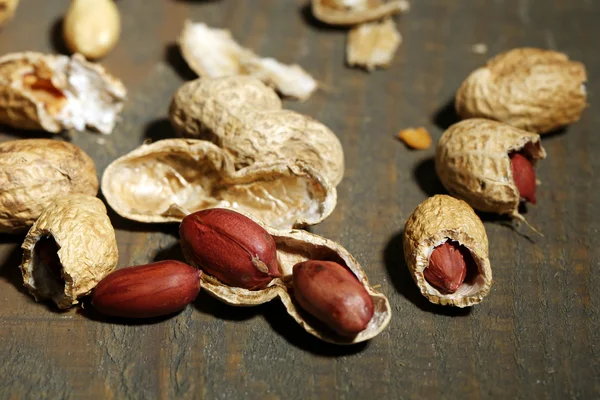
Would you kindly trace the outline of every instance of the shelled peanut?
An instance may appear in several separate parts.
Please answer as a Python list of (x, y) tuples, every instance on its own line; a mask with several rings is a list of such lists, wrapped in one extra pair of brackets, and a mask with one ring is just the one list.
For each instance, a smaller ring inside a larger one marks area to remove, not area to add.
[(357, 343), (372, 338), (382, 331), (389, 322), (391, 311), (387, 298), (373, 289), (369, 284), (361, 267), (347, 251), (338, 244), (324, 238), (299, 230), (278, 230), (271, 228), (252, 218), (228, 209), (208, 209), (188, 215), (182, 222), (180, 228), (181, 243), (184, 254), (189, 263), (204, 270), (202, 287), (212, 295), (229, 304), (243, 306), (262, 304), (278, 296), (285, 306), (288, 313), (308, 332), (324, 340), (341, 344)]

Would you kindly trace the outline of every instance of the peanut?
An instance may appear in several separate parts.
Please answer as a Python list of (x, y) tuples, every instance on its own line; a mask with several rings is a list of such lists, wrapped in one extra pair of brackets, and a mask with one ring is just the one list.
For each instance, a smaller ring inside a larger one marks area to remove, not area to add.
[(281, 276), (278, 265), (275, 241), (267, 231), (250, 219), (243, 215), (230, 210), (214, 208), (197, 212), (189, 215), (182, 220), (180, 227), (181, 245), (187, 260), (193, 265), (203, 270), (228, 285), (253, 290), (265, 288), (275, 278)]
[(131, 318), (148, 318), (168, 315), (180, 311), (195, 299), (201, 288), (201, 271), (181, 262), (173, 260), (167, 260), (149, 264), (124, 268), (113, 272), (100, 281), (94, 290), (92, 296), (92, 306), (103, 314), (113, 316)]
[(515, 153), (510, 156), (511, 162), (511, 168), (515, 184), (519, 192), (520, 198), (536, 205), (536, 179), (535, 172), (531, 163), (526, 157), (518, 153)]
[(448, 241), (435, 248), (431, 254), (428, 267), (423, 272), (424, 276), (428, 283), (442, 291), (450, 294), (455, 292), (464, 281), (467, 273), (467, 265), (466, 260), (471, 257), (467, 249), (459, 245), (455, 242)]
[(299, 305), (306, 311), (327, 325), (341, 336), (354, 336), (366, 329), (374, 313), (373, 301), (362, 284), (358, 280), (349, 270), (336, 262), (310, 260), (293, 265), (293, 280), (294, 296)]
[(431, 136), (428, 131), (424, 128), (421, 127), (416, 129), (412, 128), (401, 130), (398, 134), (398, 138), (404, 142), (407, 146), (413, 149), (423, 150), (427, 149), (431, 146), (432, 142)]
[(80, 53), (89, 59), (96, 59), (104, 57), (109, 51), (113, 49), (117, 42), (120, 34), (120, 17), (118, 9), (113, 0), (72, 0), (71, 4), (65, 16), (63, 24), (63, 36), (67, 46), (72, 52)]

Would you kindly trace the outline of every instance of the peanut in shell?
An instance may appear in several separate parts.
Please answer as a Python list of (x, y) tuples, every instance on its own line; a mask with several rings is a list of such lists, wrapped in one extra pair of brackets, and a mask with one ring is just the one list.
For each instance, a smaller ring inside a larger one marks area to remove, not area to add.
[[(472, 208), (465, 202), (446, 195), (436, 195), (422, 202), (409, 217), (405, 226), (403, 244), (405, 259), (410, 272), (422, 295), (432, 303), (460, 307), (467, 307), (479, 303), (489, 293), (492, 283), (492, 273), (488, 257), (488, 239), (483, 224)], [(472, 271), (471, 277), (467, 272), (467, 278), (454, 293), (443, 293), (427, 281), (424, 276), (424, 271), (429, 265), (431, 255), (434, 248), (450, 240), (455, 241), (468, 249), (477, 267), (477, 271)]]
[(435, 169), (443, 185), (452, 195), (465, 201), (476, 210), (508, 215), (518, 219), (524, 219), (518, 212), (520, 196), (514, 181), (509, 154), (516, 152), (522, 153), (535, 165), (537, 161), (546, 157), (546, 153), (537, 134), (524, 131), (506, 124), (490, 120), (474, 118), (456, 123), (445, 131), (437, 144), (435, 162)]

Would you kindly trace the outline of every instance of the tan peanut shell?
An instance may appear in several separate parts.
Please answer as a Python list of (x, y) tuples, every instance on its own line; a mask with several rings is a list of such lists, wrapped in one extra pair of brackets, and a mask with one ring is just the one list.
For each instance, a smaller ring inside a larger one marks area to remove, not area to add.
[(331, 25), (353, 25), (378, 20), (396, 13), (409, 11), (410, 3), (404, 0), (393, 0), (389, 1), (375, 0), (312, 0), (312, 13), (318, 20)]
[[(423, 295), (432, 303), (462, 307), (467, 307), (479, 303), (489, 293), (492, 283), (492, 273), (488, 256), (488, 240), (485, 229), (481, 221), (470, 206), (465, 202), (446, 195), (435, 195), (421, 203), (410, 216), (405, 226), (403, 243), (405, 259), (412, 277)], [(478, 268), (478, 272), (472, 280), (463, 282), (456, 292), (449, 294), (442, 293), (436, 288), (428, 283), (422, 272), (429, 266), (429, 258), (435, 247), (447, 241), (449, 239), (458, 242), (469, 250)]]
[[(29, 231), (22, 246), (24, 252), (21, 267), (24, 284), (37, 301), (51, 298), (61, 310), (79, 302), (78, 298), (89, 294), (99, 281), (116, 267), (118, 259), (118, 252), (114, 230), (107, 215), (105, 206), (99, 198), (74, 193), (58, 199), (47, 208)], [(60, 277), (53, 276), (42, 257), (36, 257), (35, 248), (39, 241), (47, 237), (53, 238), (58, 248), (58, 257), (61, 266)]]
[[(207, 273), (202, 274), (202, 288), (218, 299), (228, 304), (236, 306), (250, 306), (262, 304), (279, 297), (289, 314), (309, 333), (325, 341), (340, 344), (350, 344), (357, 343), (371, 339), (383, 331), (391, 319), (391, 307), (386, 296), (372, 288), (362, 267), (346, 249), (336, 242), (302, 230), (288, 229), (276, 229), (267, 225), (251, 215), (243, 213), (264, 228), (275, 240), (279, 265), (282, 274), (281, 278), (274, 278), (266, 288), (259, 290), (251, 290), (226, 285)], [(293, 293), (292, 271), (294, 264), (308, 260), (334, 261), (348, 268), (357, 278), (371, 297), (374, 307), (374, 314), (366, 329), (353, 338), (345, 338), (338, 335), (302, 311), (293, 299)]]
[(142, 222), (180, 222), (187, 214), (207, 208), (227, 207), (248, 212), (274, 226), (287, 227), (317, 224), (328, 216), (336, 205), (337, 193), (318, 172), (302, 162), (287, 163), (283, 162), (260, 163), (235, 171), (231, 156), (222, 149), (208, 141), (189, 139), (166, 139), (150, 144), (146, 144), (112, 162), (104, 172), (101, 185), (103, 193), (108, 203), (117, 213), (126, 218)]
[(98, 189), (98, 183), (94, 162), (84, 151), (77, 146), (67, 142), (45, 139), (24, 139), (0, 143), (0, 232), (11, 233), (25, 231), (32, 225), (46, 207), (56, 200), (72, 193), (79, 193), (96, 196)]
[(474, 118), (462, 121), (453, 125), (444, 132), (437, 145), (435, 163), (436, 172), (445, 188), (454, 196), (464, 200), (474, 208), (482, 211), (508, 215), (523, 220), (518, 211), (520, 196), (513, 178), (509, 153), (520, 152), (529, 158), (534, 166), (537, 160), (546, 158), (546, 153), (541, 143), (539, 135), (521, 130), (506, 124), (490, 120)]
[(328, 180), (333, 187), (341, 181), (344, 171), (344, 158), (341, 144), (336, 135), (323, 124), (307, 116), (288, 110), (282, 109), (281, 101), (274, 91), (255, 78), (242, 76), (213, 79), (204, 78), (186, 83), (174, 94), (170, 109), (170, 120), (177, 132), (182, 135), (212, 141), (233, 156), (236, 169), (242, 168), (256, 163), (302, 161), (311, 166)]
[(193, 23), (188, 19), (178, 40), (183, 57), (191, 69), (203, 78), (215, 78), (239, 75), (251, 76), (260, 80), (286, 97), (304, 100), (308, 99), (319, 86), (314, 78), (297, 64), (289, 65), (284, 64), (272, 58), (262, 58), (249, 49), (240, 46), (233, 38), (229, 30), (212, 28), (202, 23)]
[(65, 129), (74, 129), (82, 132), (87, 126), (105, 134), (112, 132), (126, 97), (126, 89), (120, 81), (107, 73), (102, 66), (87, 61), (78, 53), (71, 57), (30, 52), (8, 54), (0, 57), (0, 123), (19, 129), (59, 132)]
[(377, 67), (387, 68), (391, 62), (398, 47), (401, 43), (402, 39), (394, 21), (390, 18), (384, 19), (386, 20), (361, 24), (350, 30), (347, 43), (346, 50), (347, 63), (351, 66), (358, 66), (364, 68), (368, 71), (372, 71)]
[(0, 26), (4, 25), (8, 21), (13, 17), (17, 7), (19, 3), (19, 0), (0, 0)]
[(463, 119), (477, 117), (494, 119), (525, 130), (540, 133), (546, 133), (577, 121), (586, 107), (586, 92), (584, 84), (587, 79), (586, 70), (582, 63), (569, 60), (565, 54), (553, 51), (533, 48), (518, 48), (500, 54), (488, 61), (486, 65), (474, 71), (463, 83), (457, 92), (455, 104), (458, 115)]

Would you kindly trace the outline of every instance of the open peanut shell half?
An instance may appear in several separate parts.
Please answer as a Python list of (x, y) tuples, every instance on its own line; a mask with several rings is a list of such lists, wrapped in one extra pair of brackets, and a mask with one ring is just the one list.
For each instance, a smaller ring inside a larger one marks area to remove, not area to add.
[[(462, 307), (467, 307), (479, 303), (489, 293), (492, 283), (492, 273), (488, 256), (488, 238), (483, 224), (470, 206), (465, 202), (446, 195), (436, 195), (422, 202), (408, 219), (405, 227), (403, 243), (405, 259), (412, 277), (423, 295), (432, 303)], [(430, 257), (434, 248), (448, 241), (454, 241), (467, 249), (474, 262), (473, 270), (467, 272), (465, 280), (454, 293), (445, 293), (428, 282), (424, 275), (424, 271), (430, 264)]]
[[(346, 249), (336, 242), (302, 230), (288, 229), (276, 229), (267, 225), (260, 220), (249, 214), (241, 212), (265, 229), (273, 238), (276, 245), (277, 258), (282, 278), (274, 278), (265, 289), (251, 290), (227, 285), (207, 273), (202, 274), (202, 288), (218, 299), (228, 304), (236, 306), (250, 306), (263, 304), (279, 296), (289, 315), (293, 318), (309, 333), (325, 341), (338, 344), (352, 344), (362, 342), (373, 338), (385, 329), (391, 318), (391, 307), (386, 296), (372, 288), (362, 267)], [(373, 301), (374, 313), (366, 329), (354, 337), (342, 337), (301, 309), (294, 299), (293, 292), (292, 271), (294, 265), (308, 260), (334, 261), (351, 271), (361, 283)], [(236, 209), (232, 211), (240, 212)]]
[(8, 54), (0, 58), (0, 123), (19, 129), (40, 130), (56, 132), (66, 129), (73, 129), (81, 131), (88, 127), (105, 134), (111, 133), (116, 123), (126, 97), (126, 89), (120, 81), (107, 73), (102, 66), (86, 61), (83, 56), (76, 54), (71, 57), (30, 52)]
[(80, 194), (71, 194), (58, 199), (47, 207), (29, 231), (22, 245), (23, 255), (21, 268), (24, 284), (37, 301), (51, 299), (61, 309), (65, 309), (78, 302), (78, 298), (89, 294), (101, 279), (116, 268), (118, 257), (118, 251), (114, 230), (109, 219), (103, 202), (96, 197)]
[(485, 119), (473, 118), (456, 123), (446, 130), (438, 142), (436, 150), (435, 167), (441, 182), (452, 195), (465, 201), (474, 208), (483, 211), (509, 215), (520, 220), (524, 219), (519, 212), (520, 195), (516, 185), (511, 168), (510, 154), (516, 152), (524, 154), (534, 166), (538, 161), (545, 158), (546, 154), (538, 134), (528, 132), (503, 123)]
[(180, 222), (187, 214), (207, 208), (226, 207), (251, 214), (273, 226), (285, 228), (319, 223), (331, 213), (336, 205), (337, 193), (319, 173), (301, 161), (290, 163), (281, 162), (259, 163), (236, 171), (231, 156), (211, 142), (191, 139), (166, 139), (150, 144), (145, 144), (111, 163), (102, 176), (101, 189), (108, 203), (119, 215), (132, 220), (151, 223)]
[(401, 12), (409, 11), (410, 3), (405, 0), (394, 0), (390, 1), (374, 0), (312, 0), (312, 10), (314, 17), (325, 23), (332, 25), (354, 25), (377, 20)]

